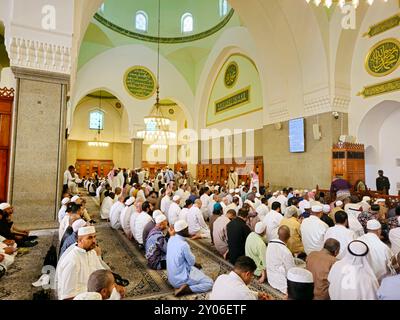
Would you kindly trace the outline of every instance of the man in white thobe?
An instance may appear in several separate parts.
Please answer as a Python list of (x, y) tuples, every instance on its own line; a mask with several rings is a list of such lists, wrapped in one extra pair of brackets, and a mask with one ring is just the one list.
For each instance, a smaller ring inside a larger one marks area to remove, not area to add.
[(311, 214), (309, 218), (304, 219), (301, 225), (300, 230), (305, 252), (307, 255), (314, 251), (321, 251), (324, 245), (324, 240), (325, 234), (329, 227), (327, 224), (320, 219), (323, 213), (323, 206), (313, 206), (311, 209)]
[(148, 202), (147, 201), (142, 204), (142, 210), (137, 216), (134, 224), (134, 228), (132, 231), (135, 239), (138, 243), (140, 245), (144, 245), (143, 234), (144, 229), (147, 224), (148, 223), (152, 221), (152, 205)]
[(110, 210), (110, 224), (112, 228), (117, 230), (120, 229), (121, 229), (121, 224), (120, 220), (121, 214), (123, 210), (125, 207), (124, 201), (124, 197), (122, 196), (121, 195), (118, 199), (118, 201), (113, 204)]
[(283, 218), (282, 214), (280, 212), (280, 206), (281, 206), (279, 202), (274, 202), (272, 205), (272, 210), (264, 217), (263, 222), (266, 225), (267, 229), (267, 240), (270, 241), (278, 238), (278, 229), (281, 222)]
[(103, 201), (100, 208), (100, 213), (101, 219), (106, 220), (110, 219), (109, 218), (111, 208), (114, 203), (114, 199), (115, 195), (113, 192), (106, 192), (106, 196)]
[(5, 269), (6, 270), (12, 265), (17, 254), (17, 247), (14, 241), (7, 240), (7, 239), (0, 235), (0, 265), (2, 265)]
[(203, 215), (204, 220), (206, 220), (210, 218), (211, 216), (211, 212), (209, 209), (211, 199), (210, 198), (210, 191), (208, 188), (200, 198), (202, 204), (201, 211)]
[(343, 259), (335, 263), (332, 267), (328, 275), (329, 287), (329, 295), (331, 300), (377, 300), (377, 291), (379, 287), (378, 281), (368, 261), (367, 256), (369, 249), (365, 243), (358, 240), (355, 240), (350, 243), (346, 249), (346, 253)]
[(342, 211), (335, 212), (335, 217), (336, 225), (328, 229), (324, 237), (324, 241), (331, 238), (337, 240), (340, 244), (340, 250), (338, 255), (336, 258), (340, 260), (344, 257), (347, 251), (347, 247), (349, 243), (356, 239), (356, 236), (354, 232), (348, 228), (348, 216), (346, 212)]
[(179, 195), (174, 195), (174, 196), (168, 210), (168, 222), (170, 226), (173, 226), (175, 222), (179, 220), (179, 216), (181, 211), (180, 205), (179, 207), (180, 201), (181, 199)]
[(257, 214), (261, 221), (263, 221), (263, 220), (269, 212), (269, 209), (267, 205), (267, 200), (266, 198), (262, 198), (261, 201), (261, 203), (256, 209)]
[(252, 280), (257, 267), (255, 263), (251, 258), (244, 256), (237, 258), (233, 271), (228, 274), (225, 274), (218, 277), (215, 282), (210, 296), (210, 300), (229, 300), (233, 301), (238, 300), (269, 300), (270, 298), (267, 294), (250, 290), (248, 286)]
[[(391, 249), (393, 253), (397, 256), (400, 252), (400, 227), (390, 230), (389, 235), (389, 239), (391, 243)], [(399, 219), (399, 225), (400, 223), (400, 217)]]
[(285, 194), (281, 193), (280, 193), (277, 198), (276, 201), (279, 201), (277, 202), (281, 203), (281, 212), (284, 213), (285, 213), (287, 207), (288, 201), (287, 196)]
[(379, 221), (374, 219), (367, 222), (367, 234), (363, 235), (357, 239), (367, 244), (369, 250), (367, 258), (376, 276), (379, 281), (384, 277), (390, 273), (388, 266), (393, 256), (393, 252), (391, 251), (389, 247), (380, 240), (381, 232), (381, 225)]
[(132, 232), (130, 227), (130, 223), (131, 215), (133, 214), (134, 210), (134, 209), (133, 205), (135, 201), (135, 197), (130, 197), (125, 203), (125, 207), (122, 211), (120, 217), (120, 221), (121, 227), (123, 230), (126, 236), (130, 239), (132, 238)]
[(168, 211), (171, 204), (171, 200), (170, 195), (171, 197), (171, 191), (167, 189), (165, 196), (161, 199), (160, 209), (164, 215), (168, 217)]
[(266, 268), (268, 283), (274, 288), (280, 291), (285, 294), (287, 293), (287, 273), (291, 268), (295, 267), (295, 262), (293, 256), (291, 252), (287, 247), (287, 242), (290, 237), (290, 229), (286, 226), (281, 226), (278, 230), (278, 235), (279, 239), (275, 239), (269, 242), (266, 252)]
[(231, 203), (224, 208), (223, 211), (224, 215), (226, 215), (229, 210), (234, 210), (236, 213), (237, 214), (239, 210), (239, 198), (241, 197), (235, 196), (234, 195), (233, 199), (232, 203)]
[(194, 204), (188, 212), (187, 217), (187, 222), (189, 229), (189, 234), (194, 238), (192, 239), (199, 238), (211, 238), (210, 231), (207, 224), (205, 223), (204, 218), (201, 211), (202, 204), (201, 200), (197, 199)]
[(58, 216), (58, 220), (60, 224), (66, 214), (67, 206), (70, 201), (70, 198), (67, 197), (63, 199), (61, 203), (62, 205), (60, 209), (59, 208)]

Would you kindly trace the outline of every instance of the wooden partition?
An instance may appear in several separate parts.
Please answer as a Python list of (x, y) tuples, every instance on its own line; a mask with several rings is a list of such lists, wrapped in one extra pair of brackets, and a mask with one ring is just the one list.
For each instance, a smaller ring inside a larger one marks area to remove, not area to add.
[(14, 89), (0, 88), (0, 202), (7, 202), (8, 180), (10, 164), (10, 148), (11, 140), (12, 118), (12, 109), (14, 97)]
[(80, 178), (87, 177), (92, 177), (95, 172), (99, 177), (103, 177), (107, 176), (110, 171), (114, 168), (114, 164), (112, 160), (77, 160), (75, 166), (76, 170)]

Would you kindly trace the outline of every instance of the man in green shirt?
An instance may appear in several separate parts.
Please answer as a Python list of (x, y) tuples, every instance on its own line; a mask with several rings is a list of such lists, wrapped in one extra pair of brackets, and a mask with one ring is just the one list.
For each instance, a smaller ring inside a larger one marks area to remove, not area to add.
[(259, 283), (265, 282), (266, 278), (266, 265), (265, 261), (266, 257), (266, 245), (265, 241), (266, 227), (263, 222), (258, 222), (255, 227), (255, 232), (250, 233), (246, 239), (245, 250), (245, 255), (253, 259), (257, 266), (257, 268), (254, 273), (255, 276), (259, 277)]

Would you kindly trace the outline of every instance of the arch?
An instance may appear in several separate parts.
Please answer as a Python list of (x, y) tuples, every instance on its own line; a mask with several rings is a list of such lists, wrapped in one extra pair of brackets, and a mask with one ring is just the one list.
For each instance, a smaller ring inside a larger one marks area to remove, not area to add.
[(142, 32), (147, 32), (148, 30), (148, 23), (149, 21), (147, 13), (143, 11), (137, 11), (135, 17), (135, 29)]
[(187, 12), (182, 15), (181, 22), (181, 31), (183, 34), (188, 33), (190, 33), (194, 31), (194, 19), (192, 14)]

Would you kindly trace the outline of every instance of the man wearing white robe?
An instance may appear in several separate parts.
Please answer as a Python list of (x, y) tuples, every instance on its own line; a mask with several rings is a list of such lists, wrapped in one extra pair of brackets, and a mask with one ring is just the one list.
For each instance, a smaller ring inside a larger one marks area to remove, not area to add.
[(285, 213), (287, 207), (288, 201), (288, 200), (285, 194), (281, 193), (280, 193), (277, 198), (276, 201), (279, 201), (277, 202), (281, 203), (281, 212), (284, 213)]
[(202, 204), (201, 200), (197, 199), (194, 204), (189, 211), (187, 215), (187, 222), (189, 229), (189, 234), (192, 236), (196, 236), (199, 238), (211, 238), (210, 231), (207, 224), (205, 223), (204, 218), (201, 211)]
[(229, 210), (234, 210), (236, 213), (237, 214), (239, 210), (239, 201), (240, 197), (234, 195), (232, 203), (225, 207), (223, 210), (224, 215), (226, 215)]
[(209, 219), (211, 215), (211, 211), (209, 210), (210, 200), (211, 202), (210, 195), (210, 191), (208, 188), (200, 198), (202, 204), (201, 211), (203, 215), (204, 220), (205, 220)]
[(59, 242), (62, 239), (64, 234), (68, 227), (68, 226), (72, 226), (72, 223), (77, 220), (81, 218), (82, 214), (82, 210), (81, 206), (74, 203), (71, 206), (71, 212), (67, 212), (66, 214), (60, 223), (59, 228)]
[(171, 197), (170, 199), (171, 194), (171, 191), (169, 190), (167, 190), (165, 195), (161, 200), (160, 209), (164, 215), (166, 215), (168, 218), (168, 212), (171, 202)]
[(121, 195), (118, 199), (118, 201), (113, 204), (110, 210), (110, 224), (112, 228), (117, 230), (121, 229), (121, 224), (120, 220), (121, 214), (123, 210), (125, 207), (124, 201), (124, 197), (122, 196)]
[(256, 209), (257, 214), (261, 221), (263, 221), (263, 220), (269, 212), (269, 209), (267, 205), (267, 201), (266, 198), (263, 198), (261, 201), (261, 203)]
[(271, 196), (268, 200), (268, 205), (269, 209), (272, 209), (272, 204), (277, 201), (277, 197), (279, 194), (280, 193), (276, 192), (274, 194), (273, 192), (272, 198)]
[(345, 205), (345, 211), (348, 215), (348, 220), (349, 228), (355, 233), (357, 237), (364, 235), (364, 229), (362, 225), (357, 218), (359, 217), (357, 216), (361, 213), (360, 208), (362, 207), (358, 204), (357, 204), (350, 203)]
[(329, 227), (327, 224), (320, 219), (323, 213), (323, 206), (313, 206), (311, 209), (311, 214), (309, 218), (304, 219), (300, 227), (301, 235), (305, 251), (307, 255), (313, 251), (321, 251), (324, 245), (324, 240), (325, 234)]
[(140, 200), (136, 200), (135, 204), (134, 209), (131, 215), (130, 214), (129, 228), (131, 232), (133, 238), (135, 237), (136, 223), (138, 217), (142, 211), (142, 206), (144, 203)]
[[(119, 171), (116, 178), (117, 178), (116, 181), (116, 188), (120, 188), (123, 189), (124, 187), (125, 178), (124, 175), (123, 170), (119, 170)], [(116, 189), (112, 190), (115, 191), (115, 190)]]
[(152, 221), (152, 215), (151, 217), (152, 209), (152, 205), (148, 202), (147, 201), (142, 204), (142, 208), (141, 212), (137, 215), (134, 225), (133, 234), (136, 241), (137, 241), (139, 245), (144, 245), (143, 234), (144, 229), (147, 224), (148, 223)]
[(114, 203), (114, 200), (115, 194), (111, 192), (110, 192), (106, 194), (106, 196), (103, 201), (100, 208), (100, 213), (101, 219), (106, 220), (110, 219), (109, 218), (111, 208)]
[(295, 267), (295, 262), (293, 256), (291, 252), (287, 247), (287, 242), (290, 238), (290, 229), (286, 226), (281, 226), (278, 230), (278, 235), (279, 239), (275, 239), (269, 242), (266, 252), (266, 268), (268, 283), (274, 288), (280, 291), (285, 294), (287, 293), (287, 273), (291, 268)]
[(175, 222), (179, 220), (179, 215), (181, 211), (181, 209), (179, 206), (180, 201), (181, 199), (179, 195), (174, 195), (173, 199), (169, 207), (168, 212), (168, 222), (170, 226), (173, 226)]
[(380, 240), (381, 232), (381, 225), (378, 220), (372, 220), (367, 221), (367, 234), (363, 235), (357, 239), (367, 244), (369, 250), (367, 258), (376, 276), (379, 281), (384, 277), (390, 273), (388, 266), (393, 256), (393, 252), (391, 251), (389, 247)]
[(368, 261), (367, 256), (369, 249), (366, 243), (356, 240), (355, 240), (350, 243), (346, 249), (346, 253), (343, 259), (335, 263), (332, 267), (328, 275), (329, 287), (329, 295), (332, 300), (377, 300), (377, 291), (379, 287), (378, 281)]
[(62, 205), (58, 213), (58, 220), (60, 224), (66, 214), (67, 206), (70, 201), (70, 198), (67, 197), (63, 199), (61, 203)]
[[(389, 235), (389, 239), (391, 243), (391, 249), (393, 253), (397, 256), (400, 252), (400, 227), (390, 230)], [(400, 216), (399, 219), (400, 220)], [(400, 221), (399, 222), (400, 225)]]
[(15, 242), (11, 245), (7, 245), (7, 239), (3, 237), (0, 234), (0, 265), (1, 265), (7, 270), (14, 262), (14, 260), (17, 254), (17, 247), (15, 243)]
[(135, 197), (130, 197), (125, 203), (125, 208), (122, 210), (120, 218), (121, 227), (123, 230), (126, 236), (130, 239), (132, 238), (132, 232), (130, 227), (130, 223), (131, 215), (133, 214), (134, 210), (134, 209), (133, 205), (135, 201)]
[(324, 240), (325, 241), (330, 238), (337, 240), (340, 244), (340, 250), (338, 255), (336, 258), (340, 260), (344, 257), (347, 251), (348, 244), (357, 238), (355, 234), (352, 230), (348, 228), (348, 214), (343, 211), (339, 211), (335, 213), (335, 217), (336, 225), (328, 229), (325, 235)]
[(278, 238), (278, 229), (283, 218), (282, 214), (280, 212), (280, 203), (276, 201), (272, 205), (272, 210), (264, 217), (263, 222), (266, 225), (267, 229), (267, 240), (270, 241)]

